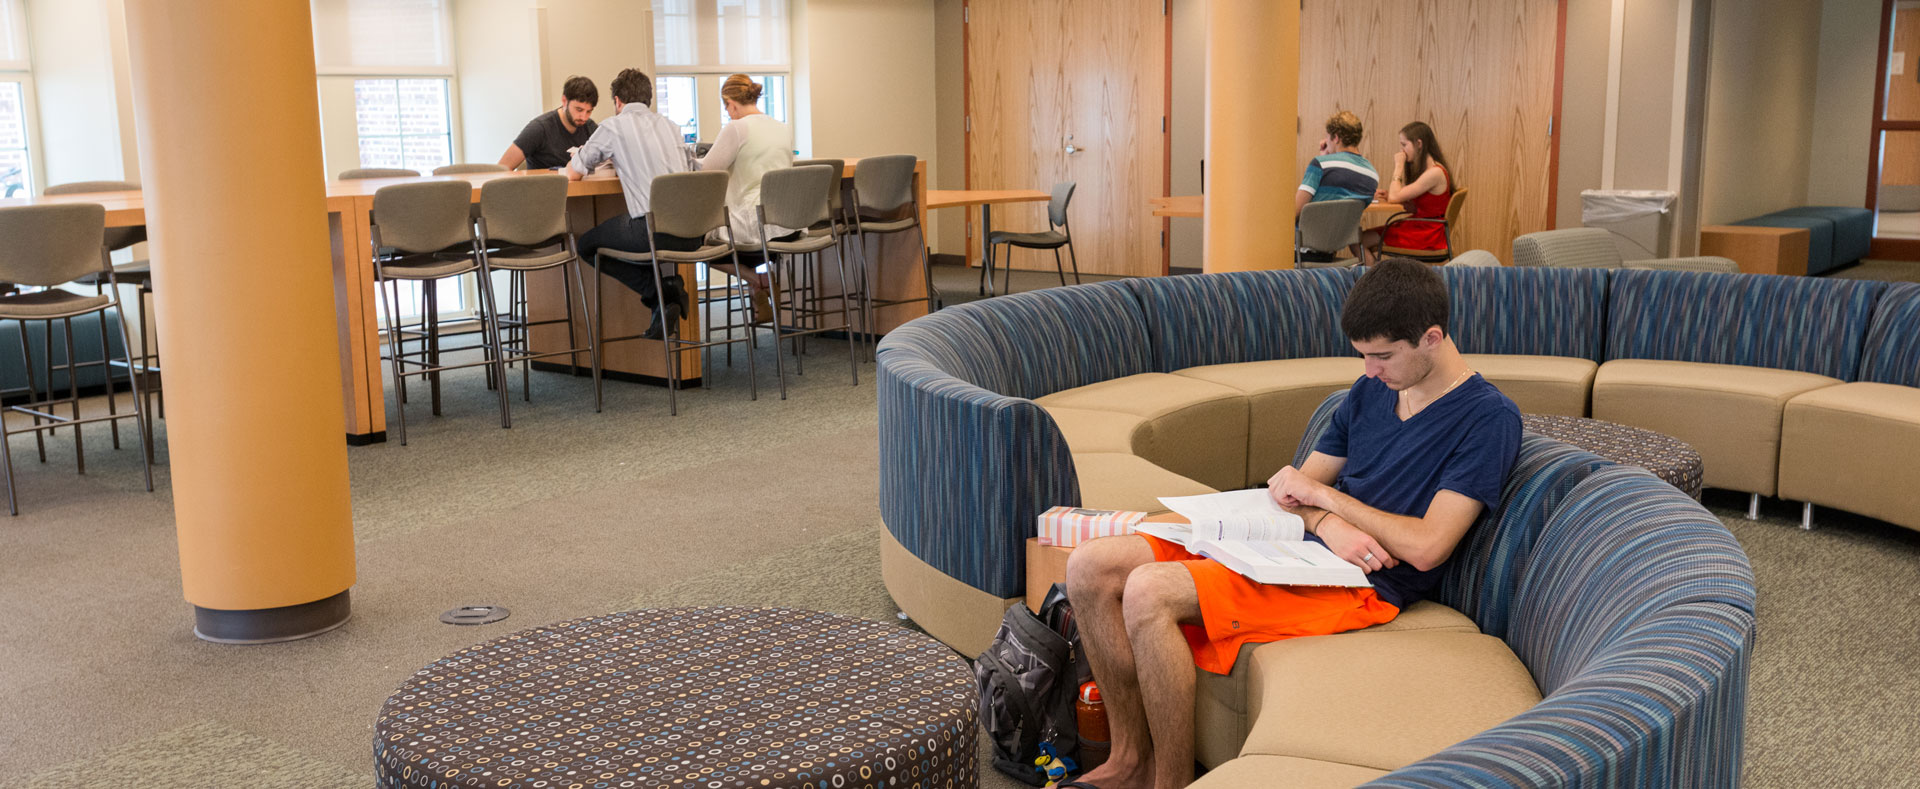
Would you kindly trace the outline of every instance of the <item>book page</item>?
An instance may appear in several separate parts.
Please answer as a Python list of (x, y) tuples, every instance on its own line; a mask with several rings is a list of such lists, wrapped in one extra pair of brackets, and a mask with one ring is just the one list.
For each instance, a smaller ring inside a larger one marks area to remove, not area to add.
[(1287, 512), (1274, 503), (1265, 488), (1183, 497), (1160, 497), (1161, 503), (1191, 521), (1193, 538), (1219, 540), (1271, 540), (1296, 541), (1304, 538), (1304, 523), (1299, 517)]

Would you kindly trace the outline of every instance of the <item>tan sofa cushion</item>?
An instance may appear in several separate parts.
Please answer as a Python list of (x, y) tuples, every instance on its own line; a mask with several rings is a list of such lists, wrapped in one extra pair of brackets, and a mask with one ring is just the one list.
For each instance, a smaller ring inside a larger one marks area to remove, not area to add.
[(1227, 386), (1246, 394), (1249, 408), (1247, 470), (1243, 487), (1263, 484), (1282, 467), (1291, 462), (1313, 412), (1329, 394), (1350, 388), (1364, 373), (1364, 362), (1356, 356), (1263, 361), (1205, 366), (1179, 370), (1173, 374)]
[(1189, 786), (1198, 789), (1331, 789), (1357, 786), (1384, 775), (1386, 771), (1353, 765), (1283, 756), (1255, 755), (1238, 758), (1210, 771)]
[[(1248, 734), (1252, 718), (1249, 713), (1259, 701), (1249, 697), (1250, 676), (1257, 663), (1249, 656), (1259, 649), (1275, 647), (1283, 641), (1263, 644), (1250, 644), (1243, 647), (1230, 674), (1223, 675), (1196, 670), (1195, 715), (1195, 752), (1197, 761), (1209, 766), (1219, 765), (1238, 756)], [(1420, 631), (1479, 632), (1473, 621), (1455, 610), (1431, 601), (1420, 601), (1410, 606), (1392, 621), (1343, 635), (1370, 633)]]
[(1044, 410), (1054, 419), (1072, 453), (1114, 453), (1139, 454), (1152, 435), (1152, 424), (1145, 418), (1115, 411), (1043, 406)]
[(1464, 354), (1467, 364), (1499, 389), (1525, 413), (1583, 417), (1587, 415), (1589, 396), (1598, 364), (1588, 359), (1551, 356), (1476, 354)]
[(1488, 635), (1439, 630), (1418, 630), (1290, 639), (1256, 651), (1250, 693), (1259, 703), (1243, 753), (1289, 756), (1390, 770), (1418, 761), (1533, 707), (1542, 699), (1527, 669), (1500, 639)]
[(1655, 360), (1614, 360), (1601, 365), (1594, 380), (1592, 418), (1658, 431), (1690, 444), (1703, 457), (1705, 486), (1772, 496), (1776, 490), (1780, 433), (1785, 402), (1802, 393), (1840, 383), (1837, 379), (1810, 373), (1743, 366)]
[(1781, 439), (1779, 493), (1780, 497), (1831, 506), (1920, 530), (1920, 507), (1914, 507), (1915, 491), (1920, 489), (1920, 388), (1860, 381), (1819, 389), (1795, 397), (1786, 404)]
[(1124, 453), (1086, 453), (1072, 455), (1080, 488), (1082, 507), (1159, 513), (1167, 510), (1156, 499), (1161, 496), (1180, 496), (1213, 493), (1217, 490), (1168, 470), (1138, 456)]
[(1246, 471), (1247, 399), (1236, 389), (1191, 378), (1161, 373), (1145, 373), (1095, 383), (1048, 395), (1034, 401), (1044, 407), (1116, 412), (1143, 418), (1147, 423), (1143, 433), (1136, 429), (1132, 439), (1136, 454), (1175, 473), (1221, 490), (1243, 488)]

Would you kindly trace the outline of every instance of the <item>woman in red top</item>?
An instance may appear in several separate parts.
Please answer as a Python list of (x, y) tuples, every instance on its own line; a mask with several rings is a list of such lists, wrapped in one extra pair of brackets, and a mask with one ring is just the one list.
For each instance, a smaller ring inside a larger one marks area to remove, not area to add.
[[(1399, 133), (1400, 150), (1396, 154), (1390, 183), (1376, 195), (1381, 199), (1406, 206), (1414, 219), (1442, 219), (1455, 189), (1447, 161), (1427, 123), (1415, 121), (1404, 126)], [(1397, 221), (1363, 234), (1363, 244), (1377, 251), (1383, 246), (1409, 250), (1431, 251), (1439, 255), (1448, 247), (1441, 223)]]

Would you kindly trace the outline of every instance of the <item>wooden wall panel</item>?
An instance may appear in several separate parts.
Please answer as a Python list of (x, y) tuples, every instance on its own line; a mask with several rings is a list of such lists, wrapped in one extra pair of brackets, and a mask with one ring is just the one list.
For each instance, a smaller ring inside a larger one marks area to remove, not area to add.
[[(1079, 185), (1069, 215), (1082, 272), (1154, 276), (1162, 271), (1160, 224), (1147, 209), (1147, 199), (1164, 194), (1162, 113), (1165, 100), (1165, 20), (1159, 0), (969, 0), (968, 54), (972, 124), (969, 160), (970, 189), (1051, 188), (1055, 182), (1072, 180)], [(1044, 203), (996, 206), (994, 229), (1041, 230), (1047, 228)], [(1012, 253), (1016, 267), (1053, 269), (1052, 254), (1021, 249)], [(1065, 153), (1068, 134), (1081, 153)]]
[(1539, 0), (1306, 0), (1302, 12), (1299, 158), (1302, 169), (1316, 153), (1326, 118), (1342, 108), (1357, 113), (1368, 130), (1360, 149), (1388, 182), (1400, 126), (1416, 119), (1428, 122), (1452, 165), (1457, 185), (1471, 189), (1454, 241), (1457, 249), (1485, 249), (1510, 262), (1512, 238), (1549, 227), (1549, 118), (1552, 112), (1557, 3)]

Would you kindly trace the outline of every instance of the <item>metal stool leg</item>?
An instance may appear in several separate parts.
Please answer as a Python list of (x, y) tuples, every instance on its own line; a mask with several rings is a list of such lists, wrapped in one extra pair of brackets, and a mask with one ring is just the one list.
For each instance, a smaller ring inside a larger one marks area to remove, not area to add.
[[(101, 366), (103, 373), (107, 404), (110, 417), (117, 415), (116, 396), (112, 363), (110, 353), (108, 336), (105, 324), (106, 316), (102, 312), (98, 329), (101, 352)], [(110, 430), (112, 447), (116, 450), (120, 449), (120, 444), (117, 419), (108, 419)], [(120, 298), (116, 288), (114, 299), (116, 305)], [(130, 377), (133, 373), (130, 362), (128, 368)]]
[(407, 446), (405, 414), (404, 376), (403, 365), (404, 355), (397, 309), (398, 300), (398, 281), (387, 280), (383, 282), (376, 262), (376, 287), (383, 285), (388, 304), (387, 312), (389, 351), (392, 358), (391, 369), (396, 389), (401, 393), (396, 403), (396, 425), (401, 446)]
[[(130, 373), (129, 380), (136, 423), (136, 431), (142, 437), (143, 445), (142, 458), (146, 489), (149, 493), (153, 491), (151, 434), (148, 422), (149, 415), (142, 405), (141, 388), (136, 375), (131, 374), (132, 366), (130, 339), (125, 318), (125, 312), (116, 292), (114, 302), (114, 307), (120, 323), (123, 347), (127, 349)], [(110, 422), (117, 423), (117, 419)]]
[[(33, 371), (33, 363), (27, 334), (28, 322), (19, 320), (21, 349), (25, 363), (25, 373), (27, 378), (28, 400), (27, 408), (38, 412), (38, 390)], [(46, 463), (46, 455), (43, 431), (37, 430), (32, 431), (36, 441), (39, 462)], [(35, 427), (42, 425), (41, 417), (35, 415), (32, 420)]]
[[(70, 406), (73, 419), (77, 420), (81, 417), (78, 393), (78, 370), (72, 331), (71, 318), (62, 319), (66, 359), (66, 373), (68, 378)], [(74, 436), (77, 470), (79, 474), (85, 474), (83, 432), (79, 423), (72, 426)]]

